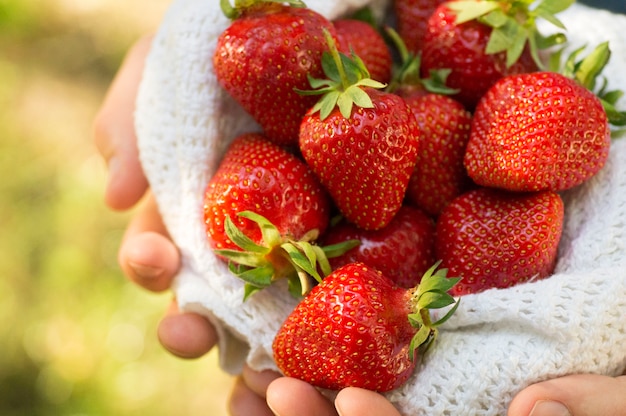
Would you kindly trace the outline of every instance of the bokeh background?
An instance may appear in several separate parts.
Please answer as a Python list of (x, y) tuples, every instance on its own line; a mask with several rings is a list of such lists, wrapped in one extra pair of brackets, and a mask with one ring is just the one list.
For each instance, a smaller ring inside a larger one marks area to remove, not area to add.
[(170, 0), (0, 0), (0, 416), (175, 415), (226, 415), (226, 398), (233, 379), (218, 371), (215, 353), (191, 362), (175, 358), (164, 351), (156, 339), (156, 325), (170, 299), (170, 294), (150, 294), (125, 280), (116, 263), (116, 251), (130, 213), (111, 212), (102, 204), (106, 169), (93, 144), (91, 124), (102, 98), (127, 49), (139, 36), (156, 28)]

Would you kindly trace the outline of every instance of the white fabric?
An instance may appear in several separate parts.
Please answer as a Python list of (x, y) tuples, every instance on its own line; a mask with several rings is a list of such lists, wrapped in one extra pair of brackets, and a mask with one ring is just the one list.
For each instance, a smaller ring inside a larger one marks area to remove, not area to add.
[[(548, 279), (504, 290), (493, 290), (465, 297), (454, 317), (445, 325), (435, 346), (408, 384), (387, 395), (405, 415), (502, 415), (515, 394), (530, 383), (571, 373), (591, 372), (611, 375), (622, 373), (626, 365), (626, 142), (616, 140), (606, 168), (590, 182), (566, 194), (566, 221), (556, 273)], [(295, 302), (282, 284), (254, 295), (242, 304), (242, 285), (211, 252), (206, 242), (202, 216), (203, 191), (228, 143), (239, 133), (259, 129), (217, 85), (211, 59), (217, 36), (228, 24), (215, 0), (175, 0), (161, 25), (147, 63), (137, 105), (136, 123), (142, 162), (168, 228), (183, 257), (183, 266), (174, 287), (181, 309), (208, 315), (220, 332), (220, 352), (222, 368), (236, 374), (245, 362), (257, 369), (275, 369), (271, 351), (272, 338)], [(576, 5), (560, 16), (567, 26), (572, 47), (609, 40), (614, 53), (606, 72), (612, 88), (626, 89), (626, 38), (622, 33), (626, 17)], [(308, 6), (333, 19), (369, 2), (365, 0), (307, 0)], [(379, 12), (385, 9), (385, 2), (377, 2)]]

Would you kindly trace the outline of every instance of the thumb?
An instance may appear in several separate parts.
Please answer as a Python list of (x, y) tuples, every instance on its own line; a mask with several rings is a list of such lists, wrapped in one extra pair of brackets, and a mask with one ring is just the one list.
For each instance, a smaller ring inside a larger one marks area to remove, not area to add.
[(618, 416), (626, 414), (626, 376), (614, 377), (595, 375), (573, 375), (542, 382), (529, 386), (516, 396), (509, 407), (508, 416)]

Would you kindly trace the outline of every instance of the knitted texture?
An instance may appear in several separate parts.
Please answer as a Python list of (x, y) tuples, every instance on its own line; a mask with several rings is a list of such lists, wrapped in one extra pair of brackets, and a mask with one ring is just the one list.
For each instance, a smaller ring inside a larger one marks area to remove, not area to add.
[[(626, 142), (615, 139), (606, 167), (586, 184), (565, 193), (566, 215), (558, 263), (553, 277), (503, 290), (492, 290), (464, 297), (456, 314), (443, 327), (439, 338), (407, 385), (387, 394), (403, 415), (503, 415), (514, 395), (526, 386), (542, 380), (575, 373), (620, 374), (626, 366), (626, 222)], [(229, 25), (215, 0), (175, 0), (161, 24), (148, 59), (137, 103), (136, 124), (142, 163), (170, 234), (181, 251), (183, 265), (173, 287), (181, 309), (206, 315), (220, 332), (220, 363), (227, 372), (238, 373), (246, 362), (256, 370), (275, 369), (270, 345), (280, 325), (296, 303), (282, 283), (255, 294), (243, 303), (243, 285), (209, 249), (203, 223), (203, 192), (231, 139), (242, 133), (260, 129), (219, 87), (212, 69), (212, 57), (218, 35)], [(614, 53), (605, 73), (611, 88), (626, 90), (626, 38), (620, 33), (626, 25), (626, 17), (577, 5), (559, 16), (567, 26), (571, 49), (608, 40)], [(365, 0), (308, 0), (307, 6), (333, 19), (372, 2)], [(379, 0), (375, 5), (380, 18), (387, 6)]]

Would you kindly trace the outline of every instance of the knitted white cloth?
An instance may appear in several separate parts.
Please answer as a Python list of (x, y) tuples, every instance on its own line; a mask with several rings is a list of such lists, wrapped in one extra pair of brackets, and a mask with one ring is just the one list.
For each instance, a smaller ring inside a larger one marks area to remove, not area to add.
[[(567, 374), (588, 372), (615, 375), (626, 369), (626, 142), (615, 140), (606, 167), (588, 183), (565, 194), (566, 219), (556, 274), (546, 280), (464, 297), (456, 314), (444, 327), (436, 345), (407, 384), (387, 395), (404, 415), (504, 415), (512, 396), (531, 383)], [(168, 228), (183, 257), (183, 267), (173, 287), (181, 309), (207, 315), (219, 330), (221, 364), (226, 371), (237, 373), (245, 362), (257, 369), (275, 369), (270, 348), (275, 333), (295, 303), (282, 284), (256, 294), (242, 304), (242, 285), (212, 253), (206, 242), (202, 216), (203, 192), (228, 143), (238, 134), (259, 128), (218, 86), (212, 68), (212, 56), (217, 36), (228, 24), (215, 0), (175, 0), (161, 25), (147, 63), (137, 105), (136, 123), (142, 162)], [(611, 87), (626, 90), (626, 39), (623, 35), (626, 17), (576, 5), (559, 16), (566, 24), (572, 48), (585, 45), (592, 47), (608, 39), (614, 53), (606, 71)], [(361, 0), (308, 0), (306, 5), (333, 19), (373, 1)], [(384, 14), (385, 2), (376, 2), (379, 15)]]

